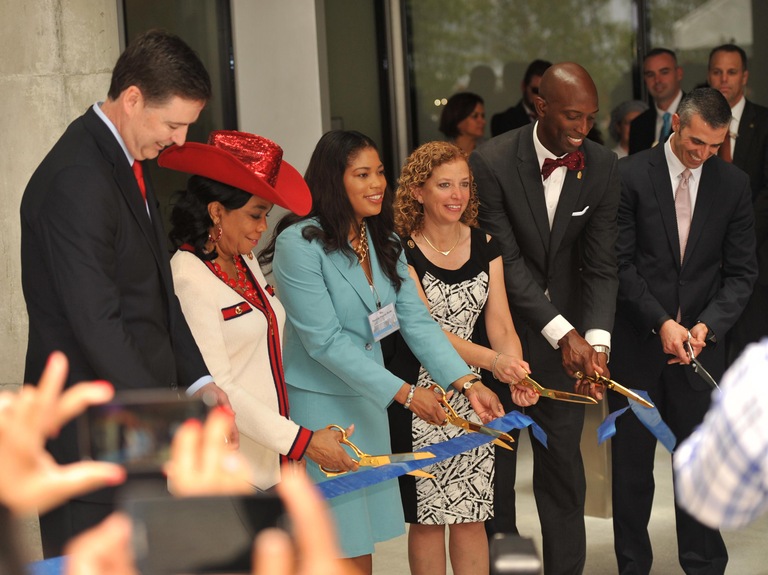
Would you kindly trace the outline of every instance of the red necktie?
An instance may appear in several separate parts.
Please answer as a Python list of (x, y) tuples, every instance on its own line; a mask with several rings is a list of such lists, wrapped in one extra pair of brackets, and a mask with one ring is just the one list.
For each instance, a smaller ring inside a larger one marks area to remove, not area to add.
[(132, 167), (135, 176), (143, 198), (146, 203), (146, 187), (143, 175), (143, 170), (141, 162), (137, 160), (134, 160)]
[(561, 158), (553, 159), (548, 158), (544, 160), (541, 172), (544, 180), (546, 180), (556, 168), (564, 166), (569, 170), (580, 170), (584, 168), (585, 164), (583, 152), (579, 151), (575, 151)]

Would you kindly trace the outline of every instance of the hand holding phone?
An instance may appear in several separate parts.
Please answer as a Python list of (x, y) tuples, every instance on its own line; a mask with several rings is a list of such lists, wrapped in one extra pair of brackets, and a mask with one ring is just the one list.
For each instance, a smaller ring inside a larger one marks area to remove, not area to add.
[(98, 406), (91, 406), (78, 421), (78, 434), (81, 458), (121, 464), (130, 472), (159, 472), (170, 456), (172, 438), (181, 424), (190, 419), (204, 420), (207, 412), (207, 407), (202, 401), (185, 397), (169, 389), (143, 389), (117, 392), (112, 401)]

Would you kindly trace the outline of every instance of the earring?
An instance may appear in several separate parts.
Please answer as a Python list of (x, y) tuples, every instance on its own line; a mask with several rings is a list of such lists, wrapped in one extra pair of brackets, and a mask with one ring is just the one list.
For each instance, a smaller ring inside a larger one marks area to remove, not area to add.
[(207, 239), (215, 245), (221, 239), (223, 232), (222, 226), (217, 222), (215, 224), (217, 227), (216, 237), (214, 238), (210, 232)]

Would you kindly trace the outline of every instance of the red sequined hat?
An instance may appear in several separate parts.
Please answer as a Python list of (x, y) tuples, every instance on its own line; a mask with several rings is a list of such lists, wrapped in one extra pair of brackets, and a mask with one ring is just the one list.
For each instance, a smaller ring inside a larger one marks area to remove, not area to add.
[(211, 132), (207, 144), (188, 142), (182, 146), (172, 145), (161, 153), (157, 161), (160, 166), (211, 179), (240, 189), (283, 207), (299, 215), (307, 215), (311, 209), (312, 202), (309, 188), (299, 172), (287, 162), (282, 160), (283, 150), (269, 139), (245, 132), (222, 130)]

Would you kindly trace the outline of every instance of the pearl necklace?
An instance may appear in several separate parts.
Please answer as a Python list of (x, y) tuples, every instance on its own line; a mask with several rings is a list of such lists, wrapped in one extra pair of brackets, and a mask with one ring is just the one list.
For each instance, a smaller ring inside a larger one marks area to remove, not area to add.
[(258, 293), (255, 289), (252, 283), (247, 277), (245, 269), (239, 258), (234, 255), (233, 260), (236, 270), (237, 278), (230, 278), (226, 272), (221, 267), (218, 262), (214, 261), (213, 264), (214, 271), (221, 280), (231, 288), (241, 292), (247, 299), (258, 299)]
[(461, 231), (459, 228), (459, 233), (457, 238), (455, 242), (451, 248), (446, 251), (443, 251), (436, 248), (423, 232), (420, 233), (430, 247), (437, 252), (443, 255), (443, 256), (447, 256), (455, 249), (459, 242), (461, 238)]

